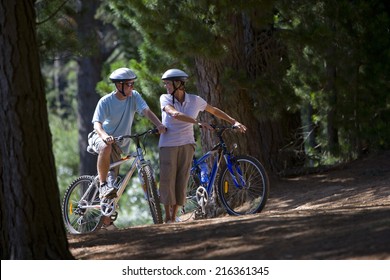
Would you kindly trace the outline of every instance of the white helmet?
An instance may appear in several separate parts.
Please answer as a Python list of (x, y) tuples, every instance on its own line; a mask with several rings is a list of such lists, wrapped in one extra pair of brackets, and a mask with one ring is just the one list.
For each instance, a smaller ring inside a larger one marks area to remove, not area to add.
[(163, 75), (161, 79), (163, 80), (178, 81), (183, 81), (183, 82), (187, 80), (189, 76), (183, 71), (178, 69), (168, 69)]
[(129, 80), (133, 80), (137, 78), (137, 77), (133, 71), (128, 68), (120, 68), (114, 71), (113, 71), (109, 77), (111, 81), (115, 83), (119, 82), (123, 82)]

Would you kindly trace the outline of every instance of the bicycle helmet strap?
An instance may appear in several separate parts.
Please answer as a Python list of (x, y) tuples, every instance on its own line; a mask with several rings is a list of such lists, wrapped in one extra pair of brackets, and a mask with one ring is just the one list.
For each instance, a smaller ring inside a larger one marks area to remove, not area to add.
[(122, 90), (121, 90), (118, 88), (117, 88), (120, 93), (125, 97), (126, 97), (126, 94), (124, 92), (124, 82), (121, 82)]
[(175, 101), (173, 100), (175, 99), (174, 96), (175, 92), (184, 84), (183, 81), (180, 81), (180, 85), (177, 87), (176, 88), (175, 82), (173, 79), (172, 82), (174, 89), (172, 93), (171, 92), (172, 98), (173, 106)]

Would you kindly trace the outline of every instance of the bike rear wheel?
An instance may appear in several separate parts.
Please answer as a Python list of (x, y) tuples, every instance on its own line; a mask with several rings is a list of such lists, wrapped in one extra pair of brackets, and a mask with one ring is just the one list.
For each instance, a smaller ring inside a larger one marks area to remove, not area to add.
[(147, 165), (146, 165), (140, 170), (141, 174), (145, 187), (147, 194), (147, 198), (150, 210), (153, 220), (154, 224), (162, 224), (163, 222), (162, 213), (159, 196), (156, 185), (151, 167)]
[(102, 214), (100, 208), (100, 203), (98, 185), (95, 180), (94, 176), (85, 175), (78, 178), (72, 183), (70, 185), (66, 191), (64, 196), (62, 208), (63, 219), (67, 230), (73, 234), (78, 234), (92, 232), (100, 228), (102, 224)]
[[(232, 158), (232, 171), (240, 185), (238, 188), (235, 184), (232, 175), (226, 165), (221, 171), (217, 189), (218, 195), (228, 214), (233, 215), (241, 215), (252, 214), (260, 212), (264, 207), (268, 198), (269, 190), (269, 180), (266, 172), (264, 168), (256, 158), (249, 156), (239, 156)], [(240, 177), (243, 181), (243, 184), (240, 183)]]

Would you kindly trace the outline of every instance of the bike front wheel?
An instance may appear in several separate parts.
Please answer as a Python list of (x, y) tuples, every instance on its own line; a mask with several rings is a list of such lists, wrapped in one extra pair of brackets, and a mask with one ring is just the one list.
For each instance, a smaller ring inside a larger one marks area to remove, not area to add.
[(186, 190), (186, 199), (185, 203), (181, 208), (179, 212), (180, 218), (182, 221), (186, 221), (192, 218), (195, 213), (199, 207), (196, 197), (197, 190), (200, 185), (200, 181), (197, 177), (196, 173), (192, 173), (189, 178), (189, 181)]
[(145, 165), (141, 170), (141, 174), (143, 181), (144, 185), (145, 183), (144, 189), (146, 190), (148, 203), (153, 220), (154, 224), (162, 224), (163, 222), (162, 213), (159, 196), (156, 185), (151, 167), (149, 165)]
[(260, 212), (264, 207), (268, 198), (269, 190), (269, 180), (265, 169), (262, 165), (256, 158), (249, 156), (238, 156), (231, 159), (231, 170), (227, 164), (221, 171), (217, 189), (218, 195), (228, 214), (233, 215), (241, 215), (252, 214)]
[(98, 185), (93, 176), (85, 175), (78, 178), (72, 183), (70, 185), (66, 191), (64, 196), (62, 208), (63, 219), (67, 230), (73, 234), (78, 234), (92, 232), (100, 228), (102, 224), (102, 214), (100, 208), (100, 203)]

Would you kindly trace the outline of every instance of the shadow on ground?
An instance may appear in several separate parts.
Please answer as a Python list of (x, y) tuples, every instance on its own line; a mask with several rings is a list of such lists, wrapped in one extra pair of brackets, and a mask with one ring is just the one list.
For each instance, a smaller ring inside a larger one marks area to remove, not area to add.
[(390, 151), (325, 172), (297, 177), (286, 178), (274, 183), (268, 203), (262, 213), (248, 216), (234, 217), (229, 216), (174, 224), (143, 226), (124, 229), (114, 232), (99, 232), (83, 235), (69, 235), (70, 250), (77, 259), (266, 259), (274, 260), (289, 259), (305, 260), (310, 259), (390, 259)]

